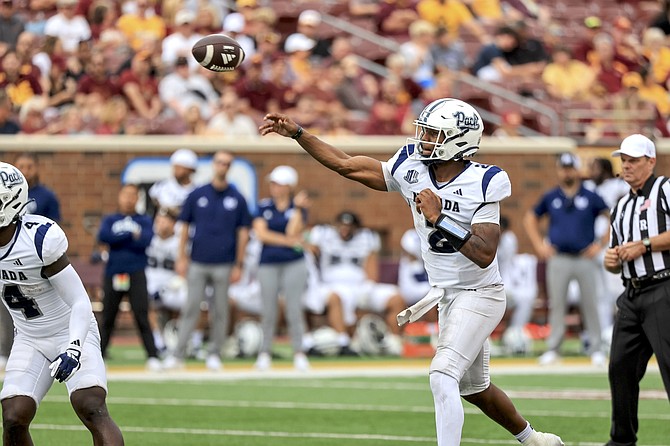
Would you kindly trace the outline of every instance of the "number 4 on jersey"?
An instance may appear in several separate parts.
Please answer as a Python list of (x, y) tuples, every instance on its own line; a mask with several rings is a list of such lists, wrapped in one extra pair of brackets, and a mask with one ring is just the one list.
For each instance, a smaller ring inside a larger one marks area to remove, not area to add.
[(25, 318), (28, 320), (40, 317), (42, 313), (34, 299), (24, 296), (17, 285), (6, 285), (2, 291), (2, 295), (9, 308), (15, 310), (21, 310)]

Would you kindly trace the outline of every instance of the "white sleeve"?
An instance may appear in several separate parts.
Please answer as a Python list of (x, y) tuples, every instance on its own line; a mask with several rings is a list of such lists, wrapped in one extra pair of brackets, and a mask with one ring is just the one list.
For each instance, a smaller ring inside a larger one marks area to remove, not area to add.
[(92, 308), (90, 300), (85, 288), (79, 276), (70, 264), (62, 270), (48, 279), (59, 295), (71, 309), (69, 325), (69, 341), (72, 342), (78, 340), (82, 347), (88, 333), (91, 321), (92, 313)]
[(510, 196), (511, 196), (511, 183), (507, 173), (496, 166), (492, 166), (486, 173), (493, 172), (485, 191), (484, 198), (484, 202), (498, 202)]
[(395, 179), (392, 175), (389, 169), (389, 162), (382, 162), (382, 169), (386, 185), (388, 191), (394, 191), (398, 192), (401, 191), (400, 185)]
[(47, 229), (42, 246), (42, 259), (45, 265), (49, 265), (55, 262), (63, 256), (67, 252), (68, 246), (68, 240), (62, 228), (58, 224), (54, 223)]
[(494, 202), (492, 203), (488, 203), (479, 208), (475, 213), (472, 220), (471, 224), (473, 225), (479, 223), (490, 223), (499, 224), (500, 220), (500, 207), (499, 202)]

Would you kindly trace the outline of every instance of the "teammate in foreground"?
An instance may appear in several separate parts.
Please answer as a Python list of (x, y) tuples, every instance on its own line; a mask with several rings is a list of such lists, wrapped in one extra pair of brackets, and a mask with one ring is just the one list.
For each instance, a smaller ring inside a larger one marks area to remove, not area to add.
[(68, 242), (65, 234), (56, 223), (45, 217), (34, 215), (24, 215), (28, 201), (28, 184), (19, 170), (12, 165), (0, 162), (0, 271), (0, 286), (4, 303), (8, 308), (16, 328), (16, 334), (7, 365), (1, 396), (4, 445), (33, 445), (28, 426), (36, 415), (37, 407), (55, 380), (66, 383), (72, 407), (92, 435), (94, 445), (124, 445), (121, 431), (110, 417), (105, 402), (107, 391), (105, 368), (100, 348), (100, 336), (87, 293), (77, 273), (70, 264), (66, 253)]
[(460, 444), (464, 413), (459, 395), (478, 407), (488, 416), (510, 432), (525, 446), (563, 446), (560, 438), (552, 434), (538, 432), (520, 415), (507, 395), (490, 382), (488, 337), (500, 321), (505, 308), (505, 296), (495, 257), (500, 234), (499, 221), (499, 202), (512, 193), (508, 175), (498, 167), (473, 163), (466, 159), (478, 151), (484, 124), (475, 109), (465, 102), (449, 98), (437, 100), (425, 107), (416, 121), (416, 133), (387, 163), (363, 156), (351, 156), (311, 135), (286, 115), (277, 113), (268, 114), (259, 129), (262, 135), (274, 133), (295, 139), (305, 151), (326, 167), (345, 177), (380, 191), (397, 191), (405, 198), (413, 214), (415, 227), (421, 238), (422, 255), (432, 288), (430, 293), (439, 295), (439, 342), (430, 369), (430, 383), (435, 403), (438, 446), (456, 446)]

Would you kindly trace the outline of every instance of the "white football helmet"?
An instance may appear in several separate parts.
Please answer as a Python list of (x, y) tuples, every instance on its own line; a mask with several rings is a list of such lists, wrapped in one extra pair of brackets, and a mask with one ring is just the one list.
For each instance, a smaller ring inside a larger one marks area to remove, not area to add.
[(235, 327), (235, 335), (237, 339), (239, 351), (239, 356), (246, 357), (251, 357), (258, 354), (262, 345), (263, 337), (263, 333), (261, 325), (259, 322), (251, 319), (246, 319), (237, 323)]
[[(426, 106), (414, 122), (416, 129), (415, 137), (407, 139), (406, 149), (409, 158), (422, 161), (430, 161), (439, 160), (443, 161), (458, 160), (472, 156), (478, 151), (483, 131), (483, 122), (478, 112), (470, 105), (460, 100), (449, 98), (435, 100)], [(422, 141), (428, 131), (437, 132), (436, 139), (432, 141)], [(431, 149), (430, 154), (424, 153), (424, 149)]]
[(380, 317), (374, 314), (366, 314), (360, 318), (357, 324), (353, 345), (364, 355), (377, 356), (385, 354), (385, 347), (386, 339), (390, 334), (384, 320)]
[(313, 331), (312, 336), (314, 343), (314, 349), (316, 350), (325, 356), (335, 356), (340, 352), (339, 335), (332, 327), (326, 326), (322, 326)]
[(0, 227), (5, 227), (17, 220), (26, 212), (28, 201), (28, 185), (25, 178), (18, 168), (8, 163), (0, 162)]

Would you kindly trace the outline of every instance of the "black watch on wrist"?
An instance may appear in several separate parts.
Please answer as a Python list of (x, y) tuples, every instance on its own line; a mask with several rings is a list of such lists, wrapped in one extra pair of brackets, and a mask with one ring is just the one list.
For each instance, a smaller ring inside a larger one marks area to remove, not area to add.
[(645, 252), (648, 253), (652, 252), (652, 248), (650, 239), (647, 237), (643, 239), (642, 238), (642, 243), (645, 248)]

